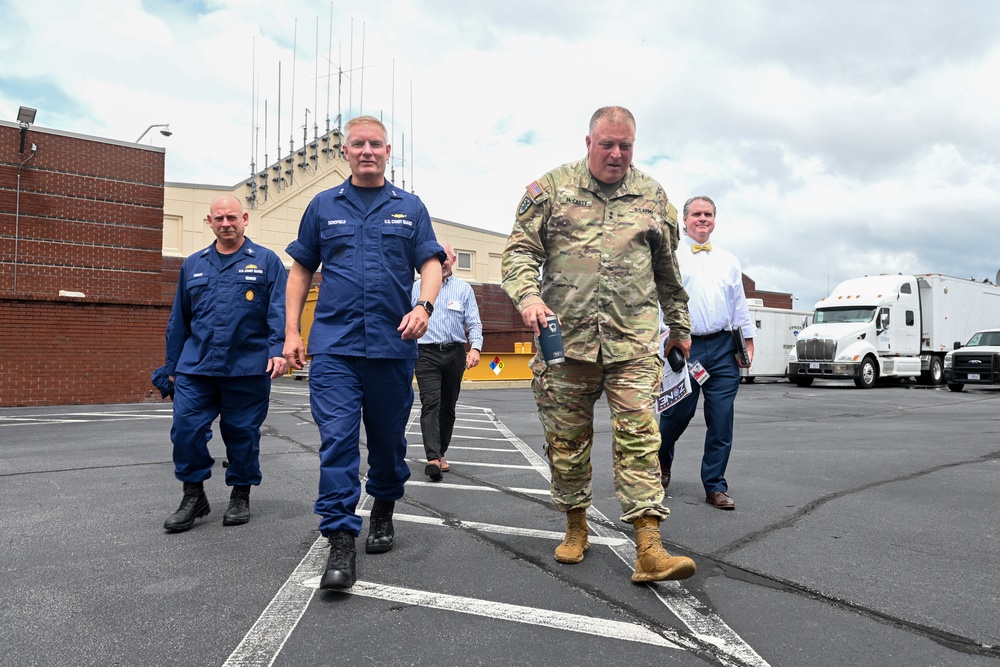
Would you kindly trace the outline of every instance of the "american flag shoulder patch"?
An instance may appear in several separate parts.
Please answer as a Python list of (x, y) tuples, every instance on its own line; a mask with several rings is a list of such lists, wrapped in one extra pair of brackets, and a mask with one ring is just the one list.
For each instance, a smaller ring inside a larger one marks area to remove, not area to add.
[(528, 193), (535, 201), (542, 195), (543, 191), (540, 185), (537, 180), (529, 183), (526, 187)]

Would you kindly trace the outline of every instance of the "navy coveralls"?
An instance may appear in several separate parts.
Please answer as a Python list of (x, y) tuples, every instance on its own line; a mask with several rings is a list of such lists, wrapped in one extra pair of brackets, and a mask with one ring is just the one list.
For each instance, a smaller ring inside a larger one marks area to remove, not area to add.
[(416, 270), (435, 255), (442, 263), (446, 256), (437, 241), (426, 209), (420, 199), (387, 182), (368, 210), (349, 180), (316, 196), (303, 214), (297, 239), (288, 246), (287, 253), (311, 273), (322, 265), (322, 280), (307, 349), (312, 358), (309, 373), (311, 409), (321, 435), (319, 492), (315, 507), (323, 536), (342, 529), (359, 536), (363, 520), (354, 512), (360, 499), (360, 422), (365, 421), (369, 468), (366, 490), (374, 498), (391, 501), (401, 499), (409, 472), (406, 462), (405, 430), (413, 400), (413, 370), (418, 351), (416, 340), (403, 340), (397, 328), (410, 309), (410, 293)]
[(267, 414), (271, 381), (265, 369), (270, 358), (283, 356), (286, 271), (276, 253), (245, 238), (243, 245), (231, 256), (220, 255), (213, 245), (187, 258), (181, 268), (176, 293), (166, 332), (166, 374), (175, 376), (174, 417), (171, 433), (176, 478), (183, 482), (200, 482), (210, 477), (214, 461), (207, 448), (206, 427), (221, 414), (220, 429), (230, 463), (226, 475), (226, 485), (259, 485), (261, 478), (259, 463), (260, 428)]

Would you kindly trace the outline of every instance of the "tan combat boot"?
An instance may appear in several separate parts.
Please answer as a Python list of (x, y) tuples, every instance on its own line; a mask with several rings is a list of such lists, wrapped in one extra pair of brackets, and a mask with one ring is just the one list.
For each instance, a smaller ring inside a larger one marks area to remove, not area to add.
[(586, 517), (586, 508), (576, 508), (570, 510), (566, 513), (567, 519), (567, 526), (565, 539), (555, 550), (554, 559), (562, 563), (580, 563), (584, 558), (584, 553), (589, 549), (588, 528)]
[(635, 520), (633, 524), (635, 530), (637, 553), (635, 569), (630, 581), (637, 583), (654, 581), (686, 579), (695, 573), (696, 565), (691, 558), (679, 556), (672, 556), (663, 548), (659, 530), (659, 519), (652, 516), (644, 516)]

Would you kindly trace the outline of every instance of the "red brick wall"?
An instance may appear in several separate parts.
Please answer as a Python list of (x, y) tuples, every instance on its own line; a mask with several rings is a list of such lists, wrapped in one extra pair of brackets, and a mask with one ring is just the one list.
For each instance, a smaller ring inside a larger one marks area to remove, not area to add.
[[(0, 123), (0, 350), (0, 406), (119, 403), (149, 400), (153, 389), (148, 376), (164, 361), (164, 332), (173, 294), (172, 284), (167, 295), (162, 248), (164, 153), (142, 147), (29, 128), (24, 153), (19, 155), (20, 129)], [(59, 290), (85, 293), (82, 299), (58, 297)], [(28, 161), (31, 143), (37, 144), (37, 153)]]
[[(117, 299), (160, 300), (161, 294), (164, 153), (138, 147), (28, 129), (25, 154), (18, 154), (20, 129), (0, 124), (0, 293), (14, 293), (22, 294), (57, 295), (60, 290), (79, 291), (94, 299)], [(28, 161), (32, 142), (38, 145), (37, 154)]]
[(170, 309), (169, 304), (106, 303), (83, 302), (59, 297), (18, 299), (0, 295), (0, 348), (6, 352), (0, 356), (0, 406), (53, 405), (128, 403), (161, 398), (150, 382), (150, 373), (164, 362), (164, 332)]
[(533, 333), (524, 325), (520, 315), (509, 296), (496, 284), (474, 284), (473, 288), (477, 301), (483, 326), (484, 341), (483, 352), (514, 352), (514, 342), (533, 342)]

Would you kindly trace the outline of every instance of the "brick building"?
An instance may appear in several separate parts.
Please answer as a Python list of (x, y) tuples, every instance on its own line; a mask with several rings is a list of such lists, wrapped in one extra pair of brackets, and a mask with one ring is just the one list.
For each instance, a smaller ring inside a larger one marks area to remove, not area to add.
[(136, 402), (150, 397), (150, 372), (162, 363), (165, 325), (171, 303), (162, 296), (162, 265), (164, 149), (33, 127), (26, 128), (24, 153), (20, 151), (22, 129), (15, 123), (0, 121), (0, 350), (0, 406)]

